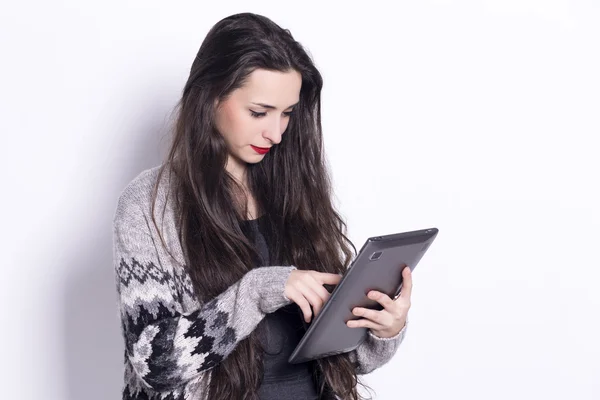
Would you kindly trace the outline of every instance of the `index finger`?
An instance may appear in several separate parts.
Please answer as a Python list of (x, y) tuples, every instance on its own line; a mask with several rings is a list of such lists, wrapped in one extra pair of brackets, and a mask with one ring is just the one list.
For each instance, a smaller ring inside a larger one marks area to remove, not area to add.
[(315, 277), (319, 282), (323, 284), (336, 285), (339, 283), (342, 277), (341, 275), (337, 274), (318, 272), (317, 271), (317, 275)]
[(402, 298), (410, 299), (412, 290), (413, 283), (412, 280), (412, 273), (409, 267), (407, 266), (402, 270), (402, 275), (403, 279), (402, 286), (399, 297), (404, 297)]

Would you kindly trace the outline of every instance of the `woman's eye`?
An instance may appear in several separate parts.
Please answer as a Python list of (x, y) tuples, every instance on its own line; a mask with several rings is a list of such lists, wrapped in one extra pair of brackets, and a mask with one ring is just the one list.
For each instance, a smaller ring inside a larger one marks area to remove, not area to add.
[(250, 110), (252, 118), (253, 117), (258, 118), (266, 115), (266, 113), (262, 112), (264, 113), (253, 112), (255, 111)]
[[(267, 114), (264, 112), (256, 112), (252, 110), (250, 110), (251, 116), (255, 118), (259, 118), (264, 116)], [(293, 111), (289, 111), (291, 112), (283, 112), (284, 116), (289, 117), (293, 114)]]

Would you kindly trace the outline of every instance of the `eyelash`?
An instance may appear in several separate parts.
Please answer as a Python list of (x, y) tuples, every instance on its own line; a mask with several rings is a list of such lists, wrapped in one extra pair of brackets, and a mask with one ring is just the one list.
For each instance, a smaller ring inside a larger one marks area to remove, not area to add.
[[(265, 113), (258, 113), (251, 110), (250, 109), (251, 116), (255, 118), (259, 118), (264, 116), (267, 114)], [(290, 112), (286, 112), (282, 113), (287, 117), (289, 117), (295, 112), (291, 111)]]

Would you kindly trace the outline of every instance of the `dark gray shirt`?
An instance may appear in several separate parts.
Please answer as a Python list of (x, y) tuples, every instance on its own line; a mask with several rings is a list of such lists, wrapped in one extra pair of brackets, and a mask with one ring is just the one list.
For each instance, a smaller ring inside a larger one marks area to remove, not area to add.
[[(288, 359), (304, 333), (305, 329), (299, 307), (294, 302), (266, 315), (264, 321), (257, 327), (264, 350), (264, 373), (263, 382), (259, 390), (260, 399), (265, 400), (318, 399), (317, 391), (312, 375), (313, 363), (289, 364)], [(242, 221), (241, 227), (247, 237), (251, 239), (255, 245), (260, 257), (257, 261), (258, 266), (270, 266), (268, 235), (263, 234), (265, 230), (264, 222), (266, 217), (264, 215), (258, 219)]]

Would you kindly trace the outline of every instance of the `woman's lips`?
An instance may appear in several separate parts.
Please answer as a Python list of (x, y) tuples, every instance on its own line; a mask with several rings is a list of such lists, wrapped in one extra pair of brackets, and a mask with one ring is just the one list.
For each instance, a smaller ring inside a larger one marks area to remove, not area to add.
[(257, 153), (262, 154), (266, 154), (270, 149), (271, 148), (256, 147), (258, 146), (251, 145), (251, 146)]

